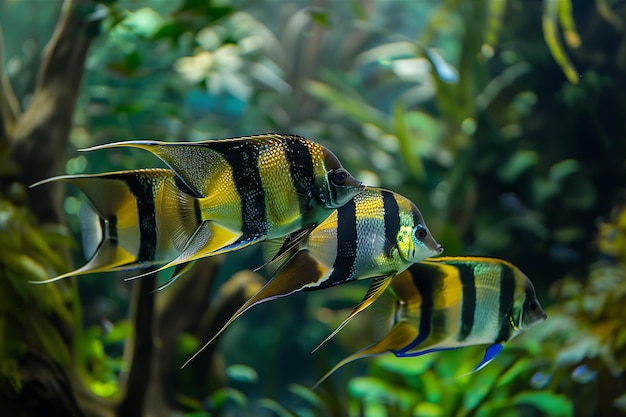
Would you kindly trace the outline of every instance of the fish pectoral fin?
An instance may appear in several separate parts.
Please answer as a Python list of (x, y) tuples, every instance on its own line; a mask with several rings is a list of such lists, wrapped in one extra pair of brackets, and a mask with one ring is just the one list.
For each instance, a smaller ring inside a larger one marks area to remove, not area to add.
[(375, 278), (372, 282), (367, 292), (362, 300), (344, 320), (336, 329), (313, 350), (312, 353), (319, 349), (324, 344), (338, 333), (351, 319), (370, 305), (384, 292), (391, 282), (393, 275), (383, 276)]
[(247, 310), (258, 304), (278, 298), (286, 296), (301, 290), (308, 285), (314, 283), (324, 275), (324, 271), (316, 261), (310, 257), (307, 250), (302, 250), (295, 255), (288, 263), (255, 294), (243, 304), (223, 326), (212, 336), (208, 342), (183, 364), (184, 367), (209, 345), (234, 321)]
[(234, 233), (215, 224), (213, 222), (205, 221), (199, 226), (197, 231), (191, 238), (184, 250), (173, 260), (157, 269), (138, 275), (126, 278), (126, 281), (142, 278), (150, 274), (156, 273), (177, 265), (184, 264), (203, 258), (216, 255), (224, 252), (223, 247), (221, 244), (230, 240), (236, 240), (239, 235)]
[(190, 271), (196, 261), (191, 261), (191, 262), (180, 264), (176, 266), (172, 275), (166, 282), (156, 288), (153, 292), (160, 291), (172, 284), (176, 280), (189, 271)]
[(489, 363), (494, 360), (497, 355), (502, 351), (503, 347), (503, 343), (494, 343), (496, 344), (489, 345), (486, 350), (483, 358), (480, 362), (471, 372), (476, 372), (485, 367)]
[(321, 383), (337, 370), (348, 363), (358, 359), (380, 355), (386, 352), (393, 351), (401, 349), (411, 343), (417, 336), (417, 330), (412, 326), (405, 322), (400, 321), (389, 332), (388, 334), (379, 341), (347, 357), (338, 363), (319, 380), (315, 384), (311, 389), (316, 389)]
[(174, 181), (165, 181), (163, 188), (163, 196), (161, 206), (165, 225), (172, 239), (173, 245), (177, 250), (182, 251), (198, 229), (201, 223), (201, 214), (198, 207), (196, 198), (177, 187)]
[(288, 235), (284, 238), (273, 239), (264, 241), (262, 248), (265, 263), (254, 270), (257, 271), (265, 267), (268, 273), (272, 275), (290, 260), (298, 250), (299, 243), (310, 234), (316, 225), (312, 225), (301, 229)]
[(109, 271), (117, 269), (121, 266), (132, 263), (136, 259), (133, 255), (119, 247), (111, 240), (105, 240), (99, 247), (92, 258), (83, 266), (73, 271), (42, 281), (28, 281), (34, 284), (44, 284), (53, 282), (73, 276)]

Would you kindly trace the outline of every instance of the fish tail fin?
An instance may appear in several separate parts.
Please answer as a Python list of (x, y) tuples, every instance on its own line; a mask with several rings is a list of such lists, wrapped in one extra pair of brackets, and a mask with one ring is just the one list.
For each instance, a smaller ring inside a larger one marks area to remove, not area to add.
[(85, 265), (77, 269), (46, 280), (36, 281), (29, 281), (29, 283), (36, 284), (45, 284), (57, 281), (73, 276), (83, 275), (93, 273), (111, 271), (117, 267), (132, 263), (136, 259), (134, 255), (117, 246), (113, 240), (106, 240), (100, 243), (93, 256)]
[(189, 363), (201, 352), (209, 345), (233, 322), (246, 311), (256, 305), (271, 300), (289, 295), (300, 290), (309, 284), (315, 283), (323, 274), (322, 270), (319, 265), (310, 255), (307, 250), (301, 250), (272, 278), (255, 294), (243, 304), (223, 326), (210, 339), (207, 343), (183, 364), (183, 367)]
[(82, 247), (84, 255), (86, 259), (91, 259), (107, 236), (106, 224), (103, 218), (88, 204), (81, 204), (79, 215), (79, 219), (81, 228), (82, 242)]
[(161, 204), (164, 215), (164, 222), (173, 241), (174, 247), (180, 251), (182, 251), (198, 229), (202, 221), (200, 209), (197, 198), (189, 194), (175, 185), (177, 184), (173, 181), (166, 181), (163, 187), (163, 196)]
[(378, 277), (374, 279), (367, 292), (362, 300), (343, 321), (338, 327), (315, 348), (312, 353), (319, 349), (324, 344), (333, 337), (353, 318), (359, 313), (365, 309), (375, 301), (385, 290), (389, 285), (394, 275), (388, 276)]
[(114, 175), (94, 175), (58, 176), (35, 183), (32, 187), (56, 181), (63, 181), (78, 187), (87, 198), (89, 203), (82, 203), (79, 213), (79, 218), (81, 229), (83, 254), (88, 261), (84, 266), (68, 273), (38, 283), (51, 282), (72, 276), (118, 269), (126, 265), (139, 266), (136, 262), (141, 239), (141, 235), (136, 198), (130, 190), (127, 181), (133, 174), (122, 172)]
[(347, 364), (358, 359), (368, 357), (377, 356), (389, 351), (393, 351), (401, 349), (407, 345), (413, 340), (416, 333), (413, 328), (404, 322), (398, 322), (387, 335), (379, 341), (347, 357), (338, 363), (319, 380), (316, 383), (312, 388), (314, 390), (325, 380), (337, 370)]

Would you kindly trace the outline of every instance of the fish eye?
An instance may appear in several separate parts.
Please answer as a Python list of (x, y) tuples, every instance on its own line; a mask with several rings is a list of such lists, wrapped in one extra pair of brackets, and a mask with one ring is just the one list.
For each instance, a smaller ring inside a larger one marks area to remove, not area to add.
[(416, 227), (414, 234), (417, 239), (421, 241), (422, 240), (428, 235), (427, 229), (422, 225), (421, 224)]
[(539, 309), (539, 304), (537, 300), (531, 300), (530, 302), (529, 300), (528, 306), (529, 310), (533, 312), (537, 312)]
[(349, 173), (345, 170), (340, 168), (335, 170), (331, 173), (331, 181), (336, 185), (343, 185), (349, 177)]

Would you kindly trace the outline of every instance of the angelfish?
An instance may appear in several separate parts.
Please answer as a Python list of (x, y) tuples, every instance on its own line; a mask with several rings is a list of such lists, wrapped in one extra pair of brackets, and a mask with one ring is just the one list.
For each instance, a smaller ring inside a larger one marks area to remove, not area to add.
[[(179, 253), (167, 229), (166, 222), (169, 217), (177, 214), (163, 212), (163, 201), (168, 199), (165, 195), (169, 191), (184, 186), (170, 169), (145, 169), (93, 174), (56, 176), (31, 185), (36, 186), (57, 181), (67, 182), (79, 188), (89, 201), (82, 204), (79, 214), (84, 255), (88, 260), (85, 265), (75, 270), (44, 281), (36, 281), (36, 283), (46, 283), (76, 275), (117, 270), (131, 270), (164, 264), (175, 258)], [(184, 272), (184, 267), (176, 273)]]
[(387, 293), (377, 303), (378, 310), (372, 312), (374, 322), (387, 323), (388, 331), (379, 341), (345, 358), (331, 369), (315, 386), (319, 384), (339, 368), (354, 360), (390, 352), (399, 357), (413, 357), (437, 351), (460, 348), (475, 345), (488, 345), (483, 358), (471, 372), (478, 371), (492, 361), (502, 349), (504, 344), (523, 331), (545, 320), (547, 316), (537, 298), (533, 285), (527, 276), (509, 262), (495, 258), (477, 257), (441, 257), (416, 263), (394, 278)]
[(276, 134), (263, 135), (197, 142), (163, 142), (143, 140), (120, 142), (95, 146), (84, 151), (124, 147), (132, 147), (147, 150), (165, 162), (185, 186), (172, 198), (164, 201), (164, 211), (174, 213), (166, 218), (166, 225), (180, 254), (160, 270), (204, 257), (236, 250), (268, 239), (283, 238), (293, 232), (301, 239), (335, 210), (348, 202), (364, 188), (361, 182), (352, 177), (333, 153), (324, 147), (301, 136)]
[(323, 343), (335, 334), (353, 317), (372, 303), (384, 290), (395, 275), (408, 268), (411, 264), (441, 253), (443, 249), (432, 236), (418, 208), (408, 199), (394, 192), (377, 188), (366, 187), (366, 189), (334, 212), (296, 245), (288, 239), (287, 249), (282, 248), (278, 257), (272, 261), (279, 264), (277, 273), (232, 316), (229, 320), (187, 363), (214, 340), (238, 317), (254, 305), (305, 290), (318, 290), (351, 281), (372, 278), (372, 283), (365, 296), (337, 330), (326, 339)]

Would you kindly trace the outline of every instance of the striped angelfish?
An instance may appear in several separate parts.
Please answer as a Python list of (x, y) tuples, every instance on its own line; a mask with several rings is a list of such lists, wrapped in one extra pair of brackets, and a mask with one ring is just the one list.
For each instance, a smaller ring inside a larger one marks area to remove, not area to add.
[(85, 150), (131, 147), (145, 149), (162, 159), (174, 172), (185, 187), (177, 187), (172, 183), (165, 184), (173, 189), (163, 201), (163, 211), (167, 213), (165, 222), (180, 255), (160, 269), (189, 262), (203, 257), (236, 250), (267, 239), (283, 238), (291, 232), (300, 239), (338, 208), (345, 204), (363, 189), (363, 185), (345, 170), (335, 155), (324, 147), (303, 137), (293, 135), (268, 134), (264, 135), (186, 143), (147, 141), (130, 141), (100, 145)]
[(116, 270), (129, 270), (164, 264), (175, 258), (180, 253), (176, 248), (165, 224), (167, 213), (162, 213), (164, 194), (169, 190), (178, 186), (185, 187), (170, 169), (146, 169), (105, 173), (54, 177), (32, 185), (35, 186), (56, 181), (63, 181), (71, 184), (82, 190), (89, 202), (82, 205), (79, 214), (84, 255), (89, 260), (85, 265), (75, 270), (38, 283), (46, 283), (76, 275)]
[(374, 278), (364, 298), (342, 324), (327, 340), (343, 327), (352, 317), (372, 303), (385, 289), (395, 275), (403, 271), (413, 263), (440, 254), (443, 250), (430, 233), (417, 206), (406, 198), (388, 190), (367, 187), (364, 191), (334, 212), (295, 246), (288, 238), (287, 250), (283, 245), (279, 256), (270, 262), (280, 264), (279, 269), (266, 285), (248, 300), (210, 340), (205, 347), (227, 328), (237, 317), (256, 304), (305, 290), (316, 290), (355, 280)]
[(443, 257), (416, 263), (393, 279), (388, 293), (377, 302), (377, 309), (373, 311), (373, 322), (386, 323), (385, 335), (377, 342), (344, 359), (322, 378), (318, 384), (343, 365), (357, 359), (390, 352), (399, 357), (413, 357), (437, 351), (484, 344), (488, 345), (483, 359), (472, 371), (477, 371), (494, 359), (505, 343), (521, 332), (545, 320), (547, 316), (537, 298), (533, 285), (527, 276), (511, 263), (499, 259), (482, 257)]

